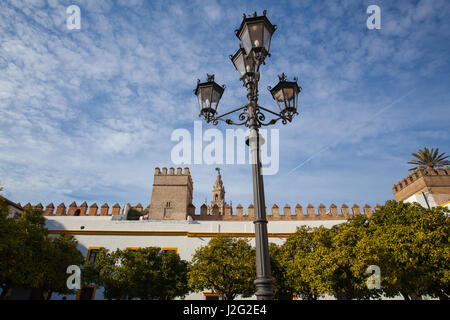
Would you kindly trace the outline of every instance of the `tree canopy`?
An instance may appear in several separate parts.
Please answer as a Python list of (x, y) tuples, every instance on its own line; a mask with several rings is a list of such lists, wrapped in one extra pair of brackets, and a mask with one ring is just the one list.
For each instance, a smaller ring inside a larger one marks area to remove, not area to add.
[(161, 300), (172, 299), (185, 296), (189, 291), (187, 285), (187, 281), (188, 263), (180, 258), (176, 252), (172, 251), (163, 251), (157, 247), (149, 247), (137, 249), (128, 249), (124, 250), (118, 249), (112, 252), (103, 248), (94, 263), (87, 262), (84, 268), (82, 276), (83, 283), (88, 284), (92, 283), (104, 288), (104, 297), (107, 299), (157, 299)]
[(77, 248), (77, 241), (72, 235), (62, 234), (52, 238), (47, 245), (47, 249), (44, 255), (44, 277), (42, 285), (40, 287), (46, 294), (46, 299), (50, 300), (53, 292), (56, 292), (60, 294), (71, 294), (75, 291), (67, 288), (67, 280), (68, 274), (66, 273), (68, 266), (73, 265), (79, 266), (83, 264), (84, 258), (81, 252)]
[(445, 156), (445, 153), (439, 154), (439, 148), (429, 150), (426, 146), (424, 149), (420, 149), (417, 153), (412, 153), (412, 155), (415, 159), (407, 163), (410, 164), (418, 165), (408, 170), (412, 171), (420, 168), (425, 169), (430, 168), (441, 167), (446, 165), (450, 165), (450, 161), (446, 159), (450, 156)]
[(146, 214), (148, 214), (148, 211), (146, 210), (142, 211), (142, 212), (132, 207), (133, 208), (130, 208), (127, 214), (127, 220), (139, 220), (140, 217)]
[[(316, 228), (300, 227), (295, 234), (289, 237), (280, 249), (284, 255), (283, 260), (287, 287), (292, 287), (295, 292), (304, 299), (315, 299), (326, 294), (332, 295), (338, 299), (358, 299), (379, 298), (383, 295), (390, 297), (401, 295), (406, 299), (419, 299), (424, 295), (448, 299), (449, 294), (450, 256), (449, 239), (450, 235), (448, 209), (439, 207), (431, 209), (424, 208), (417, 203), (413, 204), (393, 201), (388, 201), (369, 218), (361, 215), (328, 229), (322, 226)], [(366, 269), (371, 265), (379, 266), (381, 274), (381, 289), (368, 289), (367, 282), (370, 275)]]
[(255, 293), (256, 289), (254, 282), (256, 277), (255, 254), (255, 249), (251, 247), (247, 240), (220, 235), (211, 239), (207, 245), (199, 248), (194, 253), (191, 266), (188, 277), (189, 286), (194, 291), (211, 290), (219, 295), (221, 299), (228, 300), (234, 300), (238, 294), (244, 297), (250, 297)]
[(303, 226), (299, 228), (295, 234), (288, 238), (284, 245), (286, 269), (288, 282), (302, 299), (315, 300), (327, 294), (332, 295), (339, 299), (362, 299), (377, 296), (377, 292), (367, 290), (365, 271), (368, 266), (362, 266), (357, 263), (359, 258), (355, 250), (355, 246), (364, 234), (364, 226), (355, 222), (337, 225), (329, 229), (322, 226), (315, 228)]
[(448, 214), (448, 209), (440, 207), (429, 209), (423, 207), (416, 203), (413, 204), (393, 201), (387, 201), (368, 222), (368, 232), (356, 248), (360, 253), (360, 263), (370, 263), (377, 264), (381, 270), (381, 285), (386, 296), (394, 296), (400, 294), (406, 299), (415, 299), (425, 295), (447, 299), (450, 293), (449, 287), (450, 279), (450, 247), (449, 243), (450, 231), (450, 218)]
[(35, 207), (27, 207), (18, 219), (7, 218), (8, 209), (4, 200), (0, 196), (0, 281), (2, 289), (0, 299), (4, 299), (11, 288), (16, 287), (31, 289), (38, 289), (47, 294), (47, 298), (51, 297), (52, 292), (65, 293), (74, 293), (66, 288), (66, 270), (69, 265), (78, 265), (83, 261), (82, 255), (77, 249), (77, 243), (75, 239), (66, 235), (62, 235), (55, 237), (48, 236), (48, 231), (45, 227), (45, 221), (42, 210)]
[(294, 289), (293, 282), (288, 278), (287, 271), (287, 261), (289, 260), (289, 256), (286, 253), (286, 248), (281, 245), (277, 245), (274, 243), (269, 243), (269, 253), (271, 264), (272, 277), (274, 282), (273, 285), (274, 299), (279, 300), (288, 300), (292, 299), (295, 294), (296, 290)]

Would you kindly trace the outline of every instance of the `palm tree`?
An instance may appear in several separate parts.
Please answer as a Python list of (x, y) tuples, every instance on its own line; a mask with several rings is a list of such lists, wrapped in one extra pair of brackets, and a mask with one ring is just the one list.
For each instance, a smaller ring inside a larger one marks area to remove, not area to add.
[(446, 160), (449, 156), (444, 156), (445, 152), (439, 155), (439, 148), (429, 150), (426, 146), (425, 148), (420, 150), (416, 153), (411, 153), (416, 159), (407, 163), (410, 164), (419, 165), (415, 167), (408, 170), (412, 171), (420, 168), (425, 169), (430, 168), (441, 167), (445, 165), (450, 165), (450, 161)]

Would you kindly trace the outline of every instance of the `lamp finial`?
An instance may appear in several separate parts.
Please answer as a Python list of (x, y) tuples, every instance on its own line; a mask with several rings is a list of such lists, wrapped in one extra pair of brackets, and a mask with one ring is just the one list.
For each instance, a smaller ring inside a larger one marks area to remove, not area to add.
[(279, 80), (281, 81), (285, 81), (286, 80), (286, 76), (283, 72), (281, 75), (278, 75)]

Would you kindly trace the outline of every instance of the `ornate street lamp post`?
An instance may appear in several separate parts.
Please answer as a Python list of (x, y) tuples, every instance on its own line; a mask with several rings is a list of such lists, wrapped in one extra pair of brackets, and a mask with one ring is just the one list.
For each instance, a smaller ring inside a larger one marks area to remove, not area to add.
[[(271, 37), (277, 27), (271, 24), (264, 11), (262, 16), (257, 16), (256, 12), (251, 16), (244, 15), (240, 28), (236, 32), (236, 36), (240, 39), (241, 45), (238, 51), (230, 58), (240, 75), (240, 79), (246, 88), (248, 101), (245, 105), (217, 116), (217, 108), (225, 87), (217, 84), (214, 80), (214, 75), (207, 75), (207, 81), (202, 83), (199, 79), (194, 93), (198, 98), (200, 116), (204, 117), (207, 123), (211, 122), (216, 125), (221, 121), (231, 125), (244, 125), (251, 130), (247, 142), (251, 150), (255, 215), (254, 222), (255, 226), (256, 266), (257, 276), (255, 283), (257, 290), (256, 295), (259, 300), (273, 299), (273, 281), (271, 277), (271, 271), (268, 247), (267, 220), (266, 216), (263, 177), (261, 171), (260, 146), (265, 142), (259, 132), (259, 127), (273, 125), (279, 120), (284, 124), (292, 121), (293, 117), (297, 114), (298, 96), (301, 90), (295, 77), (293, 81), (287, 81), (284, 74), (280, 75), (278, 84), (274, 88), (268, 87), (279, 108), (280, 112), (275, 112), (258, 105), (258, 84), (260, 77), (259, 69), (269, 53)], [(223, 117), (239, 111), (238, 122)], [(274, 118), (267, 122), (264, 112), (271, 114)]]

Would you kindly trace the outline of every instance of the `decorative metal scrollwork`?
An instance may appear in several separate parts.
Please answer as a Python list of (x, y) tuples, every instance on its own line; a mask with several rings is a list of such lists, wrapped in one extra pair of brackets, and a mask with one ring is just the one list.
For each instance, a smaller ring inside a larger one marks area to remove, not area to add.
[[(248, 105), (247, 105), (224, 114), (206, 119), (207, 123), (212, 122), (213, 125), (218, 125), (219, 121), (222, 121), (230, 125), (243, 125), (249, 127), (250, 120), (251, 114), (250, 116)], [(284, 114), (277, 113), (257, 105), (255, 112), (255, 120), (257, 127), (266, 126), (272, 125), (276, 123), (280, 120), (283, 125), (286, 125), (287, 123), (292, 121), (293, 115), (289, 114), (288, 115)], [(238, 116), (238, 123), (229, 118), (225, 119), (224, 117), (237, 111), (241, 111)], [(267, 113), (270, 113), (277, 117), (266, 122), (266, 114), (263, 113), (263, 111), (267, 111)]]

